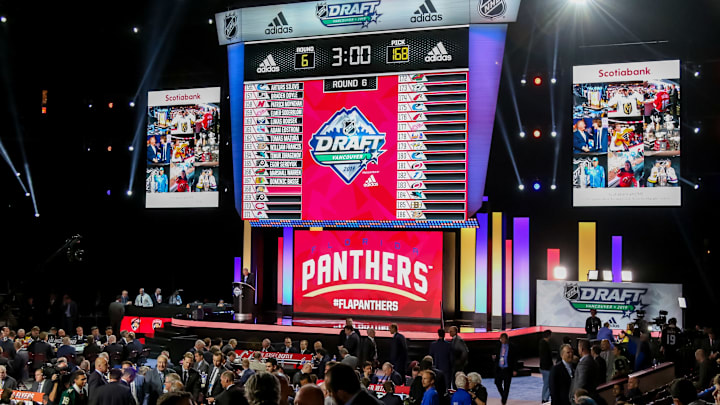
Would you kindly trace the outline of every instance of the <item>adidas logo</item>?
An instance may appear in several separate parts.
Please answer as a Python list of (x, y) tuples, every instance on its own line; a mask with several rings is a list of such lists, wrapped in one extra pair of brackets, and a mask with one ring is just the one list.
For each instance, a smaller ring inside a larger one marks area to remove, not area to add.
[(430, 50), (425, 58), (425, 62), (439, 62), (452, 61), (452, 56), (447, 51), (443, 43), (439, 42)]
[(267, 56), (261, 63), (256, 70), (257, 73), (276, 73), (280, 71), (279, 67), (274, 60), (272, 54), (268, 54)]
[(367, 178), (364, 184), (364, 187), (368, 188), (369, 187), (377, 187), (378, 185), (378, 184), (373, 174), (371, 176)]
[(613, 318), (615, 317), (611, 317), (608, 321), (608, 322), (611, 326), (611, 327), (615, 325), (617, 325), (617, 321)]
[(268, 25), (265, 31), (266, 35), (281, 34), (293, 33), (293, 27), (289, 25), (289, 24), (281, 10), (273, 19)]
[(436, 9), (431, 0), (425, 0), (425, 2), (421, 4), (411, 17), (410, 20), (412, 23), (416, 23), (434, 21), (442, 21), (443, 17), (442, 14), (438, 13)]

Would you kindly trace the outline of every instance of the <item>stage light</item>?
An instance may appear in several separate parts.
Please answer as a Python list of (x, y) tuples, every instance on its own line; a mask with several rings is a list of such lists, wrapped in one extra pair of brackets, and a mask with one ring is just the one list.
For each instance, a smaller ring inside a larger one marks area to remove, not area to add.
[(521, 84), (524, 85), (527, 83), (527, 80), (523, 77), (520, 81)]
[(21, 173), (20, 172), (16, 172), (16, 177), (20, 177), (21, 175)]
[(537, 181), (533, 183), (533, 188), (535, 191), (539, 191), (541, 188), (541, 184)]
[(557, 79), (554, 77), (552, 78), (550, 79), (552, 80), (550, 80), (552, 84), (556, 84), (557, 83)]
[(134, 152), (134, 145), (133, 147), (132, 145), (128, 147), (128, 150), (132, 152), (133, 150)]
[(108, 152), (111, 152), (112, 150), (112, 146), (108, 146), (107, 149)]
[(5, 23), (7, 22), (7, 18), (4, 16), (0, 16), (0, 22)]
[(597, 270), (589, 270), (587, 276), (588, 281), (598, 281), (599, 279), (599, 271)]
[(94, 106), (92, 104), (88, 104), (88, 108), (92, 108)]
[(139, 32), (139, 28), (137, 27), (133, 27), (132, 32), (133, 30), (133, 33), (137, 34)]
[(106, 195), (109, 196), (111, 195), (111, 191), (109, 188), (106, 192)]
[(209, 18), (211, 19), (208, 19), (208, 24), (211, 25), (213, 24), (213, 19)]
[(91, 148), (87, 148), (87, 151), (90, 152), (91, 150)]
[(135, 107), (135, 103), (134, 101), (130, 101), (129, 103), (129, 107), (133, 108)]
[(550, 188), (552, 189), (550, 190), (556, 190), (557, 186), (554, 184), (552, 184)]
[(700, 76), (700, 72), (699, 71), (695, 71), (694, 73), (694, 77), (696, 77), (696, 78)]
[(34, 215), (36, 218), (40, 216), (40, 214), (39, 213), (35, 213), (35, 215)]
[(542, 79), (540, 76), (535, 76), (533, 80), (533, 84), (536, 86), (540, 86), (541, 85), (543, 80)]
[(696, 184), (692, 187), (696, 190), (698, 190), (700, 186), (699, 184)]
[(526, 134), (525, 133), (524, 131), (520, 131), (519, 134), (520, 137), (523, 138), (524, 138)]
[(114, 103), (110, 102), (108, 104), (108, 108), (111, 109), (114, 107)]
[(694, 133), (697, 134), (700, 132), (700, 128), (699, 127), (695, 127), (693, 130)]
[(126, 194), (129, 196), (132, 196), (133, 192), (132, 194), (132, 190), (127, 190)]
[(29, 197), (30, 195), (29, 191), (28, 193), (27, 191), (25, 194), (26, 197)]
[(551, 133), (551, 137), (556, 137), (557, 135), (557, 133), (554, 129)]
[(567, 269), (562, 266), (558, 266), (553, 269), (553, 277), (558, 280), (563, 280), (567, 278)]
[(632, 282), (633, 280), (633, 276), (632, 271), (626, 270), (622, 270), (621, 273), (621, 280), (624, 282)]
[(609, 282), (613, 281), (613, 275), (611, 270), (603, 270), (602, 273), (602, 277), (603, 281), (607, 281)]
[(525, 188), (523, 184), (519, 184), (518, 187), (518, 189), (522, 191)]
[(533, 132), (533, 137), (536, 138), (536, 139), (541, 137), (541, 131), (539, 129), (535, 129)]

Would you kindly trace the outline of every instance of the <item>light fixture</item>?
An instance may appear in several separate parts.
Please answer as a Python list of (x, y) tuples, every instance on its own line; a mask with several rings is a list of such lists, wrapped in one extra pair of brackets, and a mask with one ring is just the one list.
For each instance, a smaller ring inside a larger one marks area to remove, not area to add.
[(135, 103), (134, 101), (130, 101), (129, 104), (130, 107), (133, 108), (135, 107)]
[(92, 108), (94, 106), (92, 104), (88, 104), (88, 108)]
[(550, 188), (552, 189), (550, 190), (556, 190), (557, 186), (554, 184), (552, 184)]
[(113, 102), (109, 102), (108, 104), (108, 108), (111, 109), (114, 107), (114, 103)]
[(5, 23), (7, 22), (7, 18), (4, 16), (0, 16), (0, 21), (1, 23)]
[(589, 270), (587, 276), (588, 281), (598, 281), (599, 279), (599, 271), (597, 270)]
[(539, 191), (541, 189), (541, 185), (539, 181), (537, 181), (533, 183), (533, 188), (535, 191)]
[(522, 191), (525, 188), (523, 184), (519, 184), (518, 187), (518, 189)]
[(16, 177), (20, 177), (21, 175), (21, 173), (20, 172), (16, 172)]
[(699, 71), (695, 71), (694, 73), (694, 77), (698, 77), (700, 76), (700, 72)]
[(551, 133), (551, 137), (556, 137), (557, 135), (557, 133), (554, 129)]
[(533, 137), (536, 138), (536, 139), (541, 137), (541, 131), (539, 129), (535, 129), (533, 132)]
[(607, 281), (609, 282), (613, 281), (613, 275), (611, 270), (603, 270), (602, 273), (602, 277), (603, 281)]
[(36, 217), (36, 218), (40, 216), (40, 214), (36, 212), (34, 216)]
[(30, 195), (29, 191), (28, 193), (27, 191), (25, 194), (26, 197), (29, 197)]
[(695, 127), (693, 130), (694, 133), (697, 134), (700, 132), (700, 128), (699, 127)]
[(550, 80), (552, 84), (556, 84), (557, 83), (557, 79), (554, 77), (552, 78), (550, 79), (552, 80)]
[(533, 79), (533, 83), (535, 86), (539, 86), (543, 84), (542, 83), (543, 81), (541, 76), (535, 76)]
[(128, 150), (132, 152), (133, 150), (134, 152), (134, 145), (133, 147), (132, 145), (128, 147)]
[(699, 184), (696, 184), (692, 187), (696, 190), (698, 190), (700, 186)]
[(628, 270), (622, 270), (621, 273), (621, 278), (622, 282), (632, 282), (633, 280), (633, 276), (632, 271)]
[(520, 131), (519, 134), (520, 137), (523, 138), (524, 138), (526, 134), (525, 133), (524, 131)]
[(133, 33), (137, 34), (139, 32), (139, 28), (137, 27), (133, 27), (132, 32), (133, 30)]
[(523, 77), (520, 81), (521, 84), (524, 85), (527, 83), (527, 80)]
[(567, 269), (562, 266), (558, 266), (553, 269), (553, 277), (558, 280), (563, 280), (567, 278)]
[(213, 24), (213, 19), (211, 18), (209, 19), (208, 20), (208, 24), (211, 25)]
[(108, 152), (111, 152), (112, 150), (112, 146), (108, 146), (107, 149)]
[(126, 194), (129, 196), (132, 196), (133, 192), (132, 194), (132, 190), (127, 190)]

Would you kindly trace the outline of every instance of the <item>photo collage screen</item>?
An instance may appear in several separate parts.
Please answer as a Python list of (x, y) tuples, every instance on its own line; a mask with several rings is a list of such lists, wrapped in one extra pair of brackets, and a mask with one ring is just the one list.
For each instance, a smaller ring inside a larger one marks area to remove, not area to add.
[(681, 204), (680, 191), (680, 100), (679, 61), (647, 62), (575, 66), (573, 77), (573, 132), (573, 206), (677, 206)]
[(146, 145), (146, 166), (145, 187), (147, 208), (173, 208), (218, 207), (218, 194), (220, 134), (220, 88), (215, 88), (193, 89), (149, 92)]

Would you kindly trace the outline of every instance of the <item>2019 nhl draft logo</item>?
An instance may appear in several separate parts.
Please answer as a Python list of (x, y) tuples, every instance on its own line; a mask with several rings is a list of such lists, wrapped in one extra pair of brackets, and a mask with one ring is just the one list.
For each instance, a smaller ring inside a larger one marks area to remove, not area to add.
[(590, 310), (595, 309), (599, 312), (621, 314), (623, 318), (630, 318), (633, 314), (647, 306), (643, 302), (643, 297), (647, 292), (646, 288), (605, 287), (599, 286), (581, 286), (577, 283), (568, 283), (564, 285), (563, 296), (577, 312), (590, 312)]
[(224, 31), (226, 39), (230, 40), (235, 38), (238, 29), (237, 20), (237, 15), (234, 11), (224, 16)]
[(478, 11), (481, 16), (492, 20), (504, 16), (507, 9), (506, 0), (479, 0), (478, 7)]
[(378, 18), (382, 15), (376, 11), (381, 2), (380, 0), (372, 0), (370, 1), (361, 1), (349, 3), (337, 4), (329, 4), (326, 2), (318, 2), (316, 5), (316, 15), (324, 26), (328, 27), (360, 25), (363, 28), (368, 28), (371, 22), (378, 23)]
[(335, 112), (312, 136), (309, 142), (311, 156), (319, 165), (330, 167), (348, 185), (371, 163), (378, 164), (379, 157), (386, 151), (382, 149), (386, 142), (386, 133), (380, 133), (358, 108), (355, 106), (350, 109), (343, 108)]

